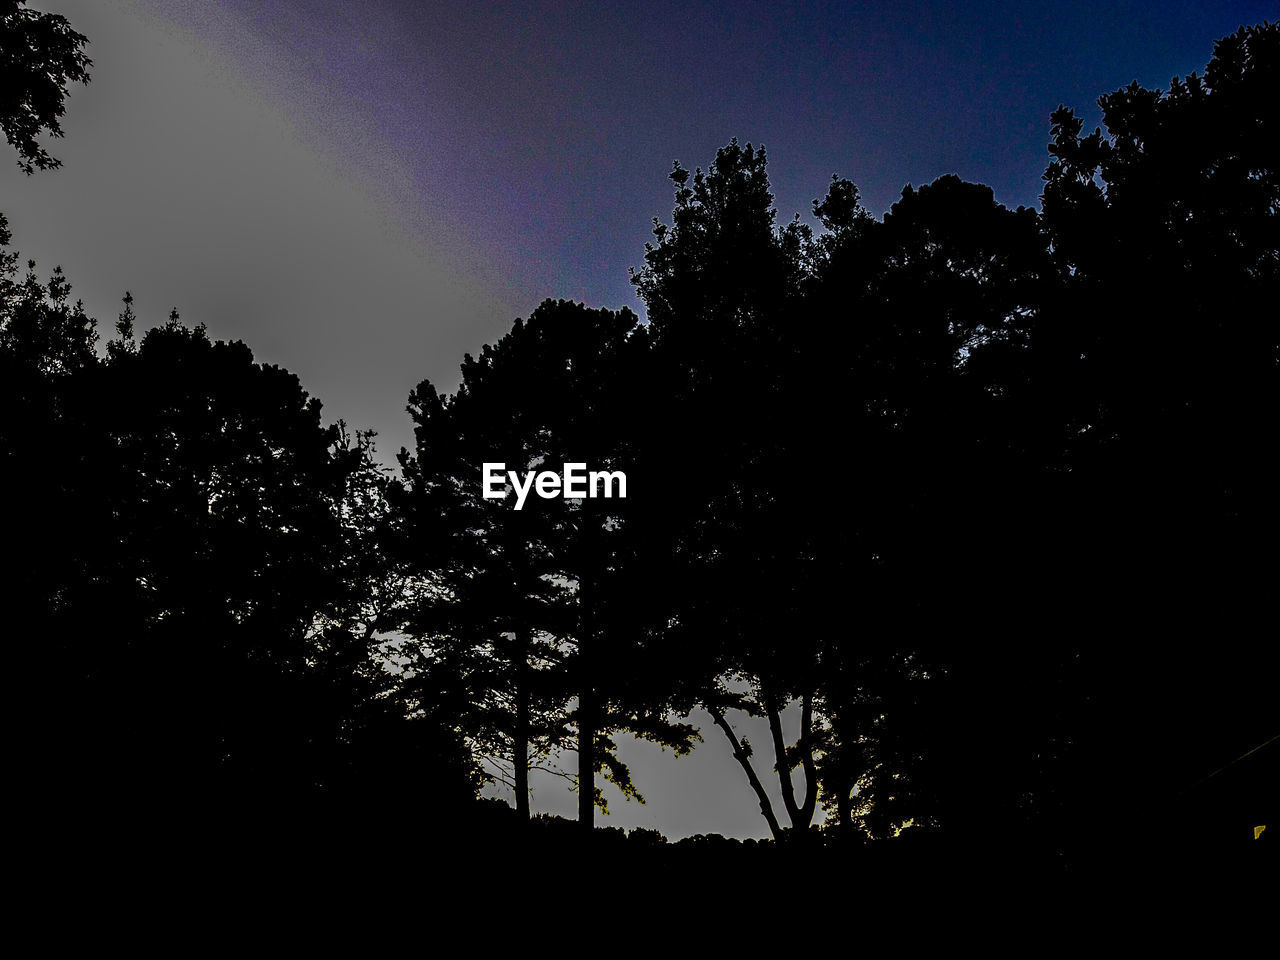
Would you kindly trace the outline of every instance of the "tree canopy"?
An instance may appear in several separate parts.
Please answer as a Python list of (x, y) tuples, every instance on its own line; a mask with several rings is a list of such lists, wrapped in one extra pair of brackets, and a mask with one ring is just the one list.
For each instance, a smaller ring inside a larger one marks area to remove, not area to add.
[(26, 173), (57, 168), (61, 163), (39, 142), (42, 136), (58, 138), (64, 135), (61, 125), (69, 85), (87, 83), (92, 62), (84, 52), (88, 38), (72, 29), (65, 16), (29, 10), (24, 0), (1, 0), (0, 5), (0, 126), (9, 144), (17, 151), (19, 167)]
[[(316, 843), (340, 831), (439, 852), (492, 843), (511, 851), (597, 843), (669, 866), (681, 862), (659, 835), (596, 828), (613, 795), (645, 802), (621, 749), (628, 736), (686, 755), (698, 741), (732, 756), (772, 838), (752, 847), (704, 837), (681, 848), (696, 860), (769, 865), (762, 875), (780, 889), (777, 854), (821, 859), (834, 874), (927, 848), (967, 863), (1001, 857), (1051, 872), (1103, 868), (1120, 856), (1234, 848), (1224, 836), (1275, 811), (1275, 709), (1276, 646), (1266, 633), (1278, 570), (1280, 197), (1275, 145), (1280, 28), (1264, 23), (1220, 40), (1206, 70), (1151, 91), (1134, 84), (1101, 97), (1104, 126), (1087, 134), (1073, 109), (1054, 111), (1040, 209), (1004, 207), (989, 188), (949, 174), (904, 191), (882, 218), (864, 209), (855, 183), (834, 174), (806, 220), (778, 221), (764, 148), (731, 140), (704, 169), (672, 166), (672, 205), (630, 276), (647, 316), (550, 298), (463, 364), (452, 392), (424, 380), (407, 397), (416, 443), (383, 468), (371, 432), (329, 422), (295, 375), (172, 315), (139, 336), (130, 295), (105, 343), (63, 273), (22, 264), (0, 215), (0, 498), (9, 508), (5, 619), (18, 690), (20, 794), (55, 820), (255, 832), (290, 823)], [(86, 41), (67, 21), (0, 2), (0, 122), (26, 173), (58, 166), (38, 138), (59, 135), (68, 85), (87, 81)], [(626, 479), (626, 496), (490, 496), (481, 468), (498, 462), (518, 477), (575, 464)], [(560, 774), (579, 794), (575, 839), (531, 809), (531, 770)], [(477, 797), (500, 786), (514, 798), (511, 817)], [(764, 751), (743, 734), (744, 716), (768, 726)]]

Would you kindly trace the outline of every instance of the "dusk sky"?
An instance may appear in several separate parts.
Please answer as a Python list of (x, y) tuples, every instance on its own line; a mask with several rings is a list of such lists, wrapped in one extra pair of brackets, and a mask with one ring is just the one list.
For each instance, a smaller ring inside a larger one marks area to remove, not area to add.
[[(1276, 3), (700, 3), (440, 3), (399, 0), (42, 0), (31, 7), (63, 14), (91, 40), (92, 84), (73, 90), (64, 124), (68, 136), (50, 147), (65, 167), (26, 178), (11, 160), (0, 165), (0, 207), (9, 218), (16, 248), (46, 271), (59, 263), (107, 336), (125, 289), (132, 291), (143, 328), (162, 323), (171, 307), (218, 338), (246, 340), (259, 359), (288, 367), (324, 402), (326, 415), (379, 431), (385, 461), (412, 439), (404, 399), (422, 377), (452, 391), (460, 361), (548, 296), (643, 312), (626, 272), (640, 264), (653, 217), (669, 217), (671, 161), (703, 167), (730, 138), (766, 145), (780, 222), (807, 211), (835, 172), (856, 182), (870, 211), (882, 215), (908, 183), (923, 184), (947, 172), (991, 185), (1005, 205), (1036, 205), (1047, 155), (1048, 115), (1060, 102), (1077, 107), (1090, 128), (1098, 122), (1097, 96), (1134, 80), (1152, 88), (1205, 66), (1216, 38), (1280, 14)], [(687, 761), (660, 760), (651, 744), (627, 747), (647, 808), (614, 799), (605, 826), (659, 826), (672, 837), (712, 830), (737, 837), (766, 835), (754, 801), (718, 732), (704, 723), (707, 740)], [(536, 780), (535, 808), (570, 814), (575, 803), (558, 781)]]

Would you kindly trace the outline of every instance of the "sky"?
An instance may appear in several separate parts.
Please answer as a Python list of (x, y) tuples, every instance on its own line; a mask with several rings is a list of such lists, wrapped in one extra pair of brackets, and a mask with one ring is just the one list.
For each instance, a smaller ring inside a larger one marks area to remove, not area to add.
[[(1277, 3), (751, 2), (417, 2), (386, 0), (41, 0), (31, 7), (63, 14), (91, 40), (92, 83), (73, 91), (55, 153), (65, 166), (29, 178), (0, 161), (0, 201), (22, 255), (63, 269), (107, 335), (125, 290), (132, 292), (142, 328), (162, 323), (172, 307), (217, 338), (245, 340), (260, 360), (286, 366), (323, 402), (326, 416), (378, 431), (384, 460), (413, 440), (405, 400), (420, 379), (452, 391), (463, 355), (495, 340), (547, 296), (644, 311), (627, 279), (657, 218), (670, 215), (672, 161), (704, 168), (730, 137), (766, 147), (780, 221), (807, 210), (834, 173), (853, 179), (872, 213), (885, 213), (907, 183), (918, 185), (949, 173), (988, 184), (1007, 206), (1037, 204), (1052, 110), (1065, 102), (1096, 126), (1098, 95), (1135, 81), (1154, 88), (1205, 66), (1216, 38), (1280, 14)], [(678, 761), (648, 744), (623, 744), (648, 806), (612, 801), (608, 825), (657, 827), (674, 837), (713, 830), (738, 837), (766, 835), (753, 797), (717, 730), (698, 717), (708, 742)], [(576, 801), (556, 778), (535, 778), (535, 808), (571, 815)]]

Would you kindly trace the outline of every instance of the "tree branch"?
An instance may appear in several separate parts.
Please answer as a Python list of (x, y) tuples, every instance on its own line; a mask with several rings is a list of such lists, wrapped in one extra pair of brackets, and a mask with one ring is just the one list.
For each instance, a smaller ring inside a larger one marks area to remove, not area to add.
[(805, 794), (801, 812), (804, 830), (811, 824), (816, 810), (818, 780), (816, 766), (813, 755), (812, 734), (812, 696), (807, 692), (802, 698), (801, 733), (797, 748), (801, 753), (801, 761), (805, 776)]
[(734, 757), (743, 769), (751, 786), (758, 798), (761, 812), (768, 824), (775, 841), (783, 842), (784, 834), (775, 815), (770, 801), (750, 762), (749, 756), (740, 743), (721, 710), (715, 707), (707, 707), (708, 711), (717, 725), (721, 728), (730, 743)]
[(791, 777), (791, 765), (788, 759), (781, 723), (780, 712), (776, 698), (770, 692), (764, 695), (765, 706), (775, 754), (775, 769), (779, 779), (783, 803), (793, 827), (806, 828), (807, 824), (802, 825), (801, 812), (795, 801), (794, 789)]

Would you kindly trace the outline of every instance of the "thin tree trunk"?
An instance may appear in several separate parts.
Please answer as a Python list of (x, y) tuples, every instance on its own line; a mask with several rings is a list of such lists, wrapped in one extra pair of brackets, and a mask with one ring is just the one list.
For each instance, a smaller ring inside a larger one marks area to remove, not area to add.
[(520, 624), (516, 631), (515, 657), (516, 675), (516, 712), (513, 745), (515, 800), (517, 815), (523, 820), (528, 820), (530, 815), (529, 802), (529, 770), (528, 745), (530, 705), (528, 652), (529, 648), (529, 627)]
[(838, 836), (841, 841), (847, 843), (852, 835), (852, 803), (850, 794), (851, 788), (848, 775), (844, 768), (844, 762), (842, 759), (837, 791), (837, 820)]
[(801, 763), (805, 778), (805, 797), (800, 810), (802, 821), (796, 828), (807, 831), (815, 816), (818, 788), (818, 778), (816, 765), (813, 754), (812, 737), (812, 696), (807, 692), (802, 698), (801, 728), (798, 746), (801, 757)]
[(781, 710), (775, 697), (767, 692), (763, 698), (774, 750), (775, 770), (779, 780), (779, 784), (784, 806), (793, 827), (798, 824), (800, 817), (800, 809), (796, 804), (790, 766), (787, 759), (785, 742), (780, 719)]
[[(578, 721), (578, 758), (579, 824), (583, 830), (589, 831), (594, 827), (595, 809), (594, 783), (595, 761), (595, 745), (598, 722), (598, 705), (595, 692), (592, 660), (594, 641), (594, 620), (593, 615), (594, 593), (591, 570), (584, 570), (579, 583), (580, 624), (578, 642), (579, 696)], [(584, 525), (591, 522), (584, 516)]]
[(784, 841), (785, 835), (774, 813), (770, 800), (752, 766), (750, 759), (723, 714), (718, 708), (708, 707), (708, 711), (716, 724), (720, 727), (729, 741), (735, 758), (746, 774), (749, 782), (758, 799), (761, 812), (765, 819), (775, 840), (780, 843)]
[(833, 721), (833, 736), (836, 746), (834, 778), (835, 785), (838, 839), (843, 843), (849, 842), (853, 834), (851, 791), (853, 787), (854, 774), (853, 749), (850, 745), (850, 734), (849, 707), (843, 704), (838, 710)]
[(781, 711), (777, 698), (771, 694), (765, 693), (764, 703), (774, 748), (775, 764), (784, 805), (792, 825), (793, 840), (803, 843), (816, 810), (817, 780), (816, 764), (813, 759), (810, 737), (812, 720), (812, 702), (810, 695), (803, 696), (800, 739), (798, 745), (805, 777), (805, 793), (803, 802), (797, 805), (791, 773), (792, 766), (788, 760), (781, 722)]

